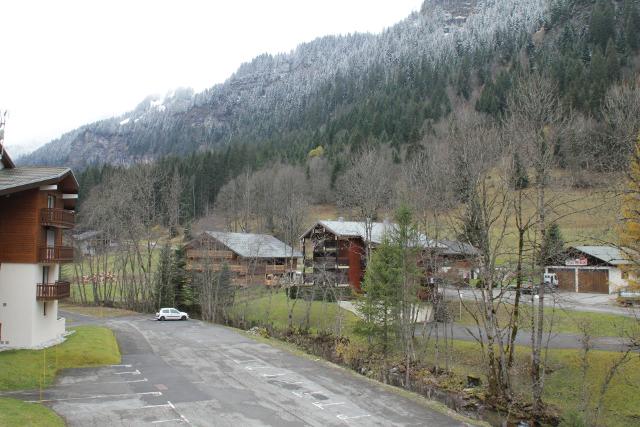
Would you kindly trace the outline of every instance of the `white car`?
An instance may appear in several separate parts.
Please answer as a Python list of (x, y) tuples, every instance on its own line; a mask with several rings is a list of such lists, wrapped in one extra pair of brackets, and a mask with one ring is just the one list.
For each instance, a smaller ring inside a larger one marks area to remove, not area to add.
[(174, 308), (161, 308), (155, 315), (155, 319), (160, 321), (169, 320), (189, 320), (189, 315)]

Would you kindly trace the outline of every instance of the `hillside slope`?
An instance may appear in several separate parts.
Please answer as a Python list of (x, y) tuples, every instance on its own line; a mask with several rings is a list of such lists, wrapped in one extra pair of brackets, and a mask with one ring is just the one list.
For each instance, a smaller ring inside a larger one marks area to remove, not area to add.
[[(118, 117), (89, 124), (64, 135), (19, 160), (26, 164), (64, 164), (77, 168), (93, 164), (128, 164), (148, 161), (170, 154), (182, 155), (239, 143), (259, 144), (300, 156), (319, 142), (338, 145), (355, 144), (368, 135), (399, 144), (415, 141), (422, 135), (425, 120), (437, 121), (452, 109), (446, 89), (453, 74), (459, 92), (468, 97), (470, 54), (487, 48), (503, 57), (512, 56), (540, 24), (545, 13), (545, 0), (426, 0), (420, 11), (379, 34), (353, 34), (345, 36), (328, 36), (303, 44), (288, 54), (262, 55), (243, 65), (225, 83), (196, 94), (188, 89), (178, 90), (161, 99), (147, 98), (132, 111)], [(353, 114), (359, 117), (371, 111), (370, 123), (357, 123)]]

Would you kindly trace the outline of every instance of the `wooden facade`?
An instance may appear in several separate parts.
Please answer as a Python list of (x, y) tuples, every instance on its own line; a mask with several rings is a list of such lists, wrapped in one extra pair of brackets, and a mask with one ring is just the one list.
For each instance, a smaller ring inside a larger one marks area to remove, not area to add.
[(74, 205), (63, 199), (64, 185), (58, 185), (55, 190), (45, 190), (38, 188), (33, 188), (0, 196), (0, 256), (0, 262), (25, 263), (56, 263), (73, 261), (73, 251), (71, 247), (63, 243), (63, 230), (73, 227), (75, 220), (75, 213), (69, 208)]
[[(232, 283), (239, 286), (254, 285), (277, 285), (289, 273), (295, 272), (297, 268), (297, 261), (300, 255), (298, 251), (269, 251), (264, 248), (260, 249), (254, 254), (246, 253), (246, 244), (240, 250), (236, 246), (239, 236), (250, 242), (254, 235), (258, 239), (262, 238), (269, 239), (270, 244), (276, 239), (272, 236), (237, 233), (228, 233), (216, 232), (217, 238), (206, 232), (185, 245), (188, 271), (201, 272), (220, 272), (226, 264), (230, 272)], [(228, 235), (233, 236), (228, 240), (223, 237)], [(284, 248), (285, 244), (280, 242)]]
[(350, 285), (355, 291), (361, 291), (361, 285), (364, 275), (366, 256), (365, 245), (362, 238), (355, 236), (341, 236), (319, 223), (318, 223), (302, 237), (303, 256), (304, 260), (303, 271), (304, 280), (308, 282), (344, 286)]

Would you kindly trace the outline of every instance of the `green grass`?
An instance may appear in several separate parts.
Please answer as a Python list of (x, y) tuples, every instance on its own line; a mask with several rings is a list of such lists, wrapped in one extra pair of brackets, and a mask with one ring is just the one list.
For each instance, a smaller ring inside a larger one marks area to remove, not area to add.
[[(640, 327), (636, 319), (625, 316), (612, 314), (587, 312), (568, 310), (545, 308), (545, 314), (547, 321), (547, 327), (551, 326), (554, 333), (581, 334), (581, 324), (588, 323), (593, 337), (611, 337), (624, 336), (626, 332), (636, 330)], [(478, 308), (474, 301), (465, 301), (461, 312), (459, 302), (449, 302), (449, 307), (456, 323), (467, 325), (475, 325), (475, 321), (471, 313), (477, 313)], [(523, 303), (520, 307), (519, 326), (523, 330), (530, 330), (531, 306)], [(512, 310), (512, 306), (501, 305), (497, 311), (501, 325), (506, 325), (509, 320), (509, 314)]]
[(0, 398), (0, 427), (14, 427), (21, 426), (44, 427), (56, 427), (65, 425), (63, 419), (50, 409), (40, 404), (29, 403), (9, 398)]
[(41, 350), (13, 350), (0, 353), (0, 390), (10, 390), (35, 389), (51, 385), (59, 369), (86, 367), (120, 363), (120, 352), (113, 332), (107, 328), (94, 326), (80, 326), (73, 328), (76, 332), (63, 343), (53, 347)]
[[(636, 353), (613, 379), (604, 399), (604, 408), (599, 425), (614, 427), (640, 426), (640, 359)], [(580, 350), (561, 350), (551, 349), (548, 354), (548, 366), (550, 370), (546, 377), (544, 398), (546, 402), (560, 408), (563, 413), (580, 409), (582, 382)], [(484, 378), (482, 354), (478, 344), (474, 342), (454, 340), (451, 355), (451, 369), (463, 382), (468, 374)], [(589, 368), (587, 374), (587, 389), (591, 398), (590, 407), (592, 410), (599, 395), (600, 387), (609, 368), (620, 353), (601, 351), (591, 351), (589, 358)], [(516, 349), (516, 364), (512, 373), (515, 390), (526, 400), (530, 397), (529, 363), (530, 349), (519, 345)], [(435, 354), (435, 347), (432, 340), (428, 346), (422, 343), (419, 353), (421, 360), (434, 362)], [(440, 365), (444, 368), (443, 350), (441, 345), (440, 350)]]
[[(270, 324), (277, 328), (283, 329), (287, 327), (289, 311), (295, 301), (292, 314), (293, 327), (303, 327), (306, 322), (306, 313), (309, 302), (302, 300), (289, 300), (287, 305), (287, 298), (283, 291), (274, 291), (270, 298), (267, 290), (257, 295), (238, 295), (231, 314), (238, 319), (244, 315), (247, 321), (262, 324)], [(321, 330), (336, 330), (336, 325), (340, 322), (342, 335), (352, 335), (352, 331), (357, 318), (352, 312), (342, 309), (334, 302), (311, 301), (309, 328), (312, 333)]]

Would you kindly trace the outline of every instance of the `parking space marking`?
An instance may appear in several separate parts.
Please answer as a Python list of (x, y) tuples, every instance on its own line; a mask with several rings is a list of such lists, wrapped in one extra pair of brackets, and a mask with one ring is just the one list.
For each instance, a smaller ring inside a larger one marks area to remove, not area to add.
[(133, 366), (130, 364), (121, 364), (119, 365), (111, 365), (109, 366), (114, 368), (118, 367), (123, 367), (130, 368)]
[(155, 396), (160, 396), (163, 394), (160, 392), (143, 392), (139, 393), (120, 394), (104, 395), (100, 395), (77, 397), (70, 398), (50, 399), (27, 401), (29, 403), (57, 402), (62, 401), (83, 400), (94, 399), (98, 399), (105, 398), (103, 399), (118, 397), (128, 397), (148, 395)]
[(278, 374), (262, 374), (263, 377), (268, 378), (273, 378), (288, 375), (288, 373), (280, 373)]
[(328, 406), (339, 405), (343, 405), (346, 403), (344, 402), (335, 402), (331, 403), (313, 402), (312, 404), (317, 407), (321, 409), (323, 409)]
[(179, 418), (175, 419), (159, 420), (158, 420), (150, 422), (153, 424), (157, 424), (169, 422), (183, 422), (183, 420)]
[(372, 415), (366, 414), (354, 416), (349, 416), (341, 414), (339, 414), (338, 416), (337, 414), (337, 418), (344, 421), (349, 420), (358, 419), (366, 417), (370, 417)]
[(113, 373), (116, 375), (123, 375), (127, 374), (136, 375), (140, 375), (141, 373), (137, 368), (135, 371), (119, 372)]

